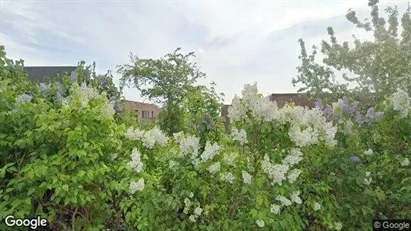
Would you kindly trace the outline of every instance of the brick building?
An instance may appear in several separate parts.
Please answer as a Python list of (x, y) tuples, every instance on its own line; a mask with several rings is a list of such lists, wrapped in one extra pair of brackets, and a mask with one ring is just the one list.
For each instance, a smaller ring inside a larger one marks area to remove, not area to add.
[(139, 102), (125, 100), (124, 102), (124, 106), (126, 110), (135, 112), (137, 117), (139, 121), (151, 120), (155, 120), (159, 115), (162, 109), (154, 104)]

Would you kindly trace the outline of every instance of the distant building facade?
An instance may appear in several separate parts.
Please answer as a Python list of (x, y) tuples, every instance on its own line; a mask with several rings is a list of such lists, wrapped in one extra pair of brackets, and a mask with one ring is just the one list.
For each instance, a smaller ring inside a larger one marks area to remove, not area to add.
[(139, 102), (125, 100), (124, 102), (124, 106), (127, 111), (131, 111), (134, 112), (138, 119), (138, 121), (146, 121), (153, 120), (157, 119), (162, 109), (154, 104)]

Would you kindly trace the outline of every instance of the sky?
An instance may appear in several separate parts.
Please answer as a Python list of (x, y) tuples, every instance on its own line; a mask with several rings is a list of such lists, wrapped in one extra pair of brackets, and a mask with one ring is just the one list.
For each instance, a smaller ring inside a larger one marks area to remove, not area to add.
[[(79, 61), (83, 60), (90, 64), (95, 60), (97, 67), (97, 72), (103, 74), (109, 70), (113, 72), (117, 86), (120, 75), (116, 73), (117, 65), (130, 63), (130, 52), (142, 58), (160, 58), (180, 46), (185, 53), (193, 51), (197, 54), (195, 60), (207, 76), (200, 84), (217, 83), (216, 91), (225, 93), (224, 103), (230, 103), (235, 94), (240, 95), (245, 84), (257, 82), (260, 92), (265, 95), (273, 93), (292, 93), (298, 91), (298, 86), (293, 88), (292, 81), (297, 75), (296, 67), (300, 64), (298, 57), (300, 51), (298, 39), (303, 38), (308, 48), (314, 45), (319, 45), (323, 39), (327, 39), (326, 27), (332, 26), (339, 41), (351, 41), (353, 33), (364, 39), (371, 39), (369, 34), (361, 33), (344, 18), (349, 7), (356, 10), (361, 19), (369, 16), (368, 0), (338, 0), (262, 1), (147, 1), (127, 0), (110, 1), (78, 0), (64, 1), (52, 0), (46, 1), (0, 0), (0, 44), (5, 46), (8, 58), (25, 60), (25, 66), (55, 66), (66, 65), (75, 66)], [(124, 97), (129, 100), (150, 102), (141, 97), (138, 90), (129, 88), (124, 90)], [(399, 5), (400, 9), (405, 8), (407, 1), (381, 1), (381, 7), (392, 5)]]

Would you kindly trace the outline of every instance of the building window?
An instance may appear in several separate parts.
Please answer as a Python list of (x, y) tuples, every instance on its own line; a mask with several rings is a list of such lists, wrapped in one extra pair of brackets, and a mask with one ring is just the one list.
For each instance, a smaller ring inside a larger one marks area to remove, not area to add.
[(145, 119), (149, 119), (149, 111), (142, 111), (142, 118)]
[(154, 112), (152, 110), (151, 117), (154, 118)]

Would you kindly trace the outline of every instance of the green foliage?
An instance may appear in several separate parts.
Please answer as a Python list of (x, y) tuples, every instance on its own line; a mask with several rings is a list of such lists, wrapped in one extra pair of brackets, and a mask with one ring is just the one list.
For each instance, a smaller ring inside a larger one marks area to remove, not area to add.
[[(388, 20), (380, 16), (380, 10), (378, 5), (378, 1), (370, 1), (369, 5), (371, 9), (371, 21), (362, 22), (358, 19), (355, 11), (349, 10), (346, 16), (347, 20), (354, 24), (356, 27), (373, 34), (374, 41), (362, 41), (354, 36), (354, 46), (350, 46), (348, 42), (338, 43), (333, 27), (326, 28), (330, 37), (330, 42), (322, 41), (321, 52), (324, 57), (322, 64), (316, 63), (315, 58), (317, 54), (317, 47), (314, 46), (312, 54), (308, 55), (306, 50), (304, 41), (300, 38), (301, 54), (299, 57), (302, 63), (297, 69), (299, 74), (296, 79), (293, 79), (293, 84), (303, 84), (298, 92), (307, 92), (310, 97), (317, 98), (322, 98), (334, 100), (339, 98), (343, 95), (357, 96), (362, 97), (371, 95), (375, 95), (374, 103), (382, 100), (385, 95), (394, 93), (399, 88), (408, 89), (409, 94), (411, 90), (411, 9), (409, 6), (400, 19), (397, 7), (388, 7), (385, 11), (388, 16)], [(341, 71), (344, 83), (337, 82), (335, 71)], [(348, 83), (353, 83), (356, 85), (354, 89), (348, 89)]]
[[(210, 89), (204, 86), (196, 86), (197, 80), (205, 77), (205, 74), (199, 70), (196, 63), (193, 63), (190, 59), (195, 57), (194, 52), (186, 54), (181, 53), (181, 48), (177, 48), (173, 53), (168, 54), (163, 58), (157, 59), (145, 58), (140, 58), (131, 54), (130, 57), (131, 64), (119, 65), (118, 72), (123, 75), (120, 80), (122, 88), (127, 85), (131, 85), (141, 91), (141, 95), (163, 105), (163, 110), (160, 116), (160, 127), (170, 135), (176, 132), (187, 130), (187, 126), (193, 126), (190, 124), (186, 124), (184, 119), (186, 116), (193, 117), (190, 122), (198, 119), (198, 116), (203, 117), (207, 114), (212, 115), (216, 117), (217, 108), (220, 100), (215, 92), (214, 87)], [(191, 99), (196, 99), (196, 103), (202, 100), (201, 104), (192, 104)]]
[[(2, 102), (0, 108), (0, 174), (1, 179), (0, 192), (0, 216), (4, 217), (11, 214), (19, 218), (41, 216), (49, 221), (52, 229), (64, 230), (68, 229), (81, 230), (86, 228), (109, 227), (117, 229), (121, 223), (122, 215), (119, 204), (125, 197), (124, 193), (128, 190), (128, 181), (133, 177), (131, 172), (125, 167), (124, 156), (130, 152), (129, 147), (124, 147), (121, 137), (124, 132), (124, 126), (117, 125), (112, 118), (102, 116), (108, 101), (104, 97), (91, 100), (87, 105), (83, 105), (82, 99), (74, 95), (65, 106), (55, 105), (39, 93), (38, 86), (32, 85), (27, 79), (22, 68), (22, 62), (15, 63), (5, 57), (4, 47), (1, 47), (0, 86), (0, 98)], [(28, 101), (21, 102), (16, 99), (22, 94), (30, 94), (32, 98)], [(0, 230), (8, 230), (3, 222)], [(69, 90), (75, 90), (75, 84)], [(113, 159), (115, 152), (118, 157)]]

